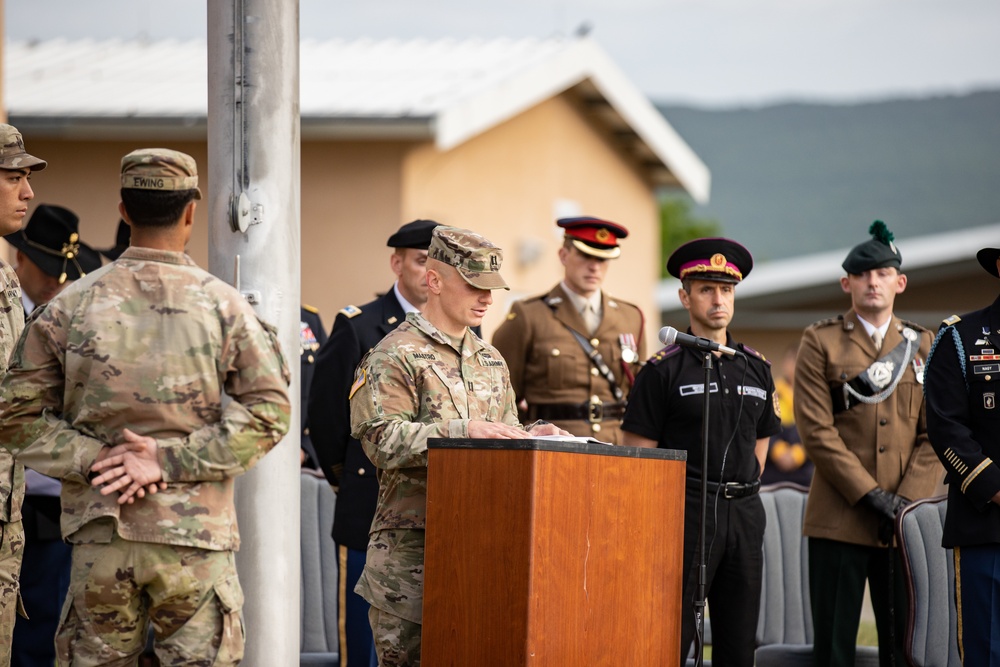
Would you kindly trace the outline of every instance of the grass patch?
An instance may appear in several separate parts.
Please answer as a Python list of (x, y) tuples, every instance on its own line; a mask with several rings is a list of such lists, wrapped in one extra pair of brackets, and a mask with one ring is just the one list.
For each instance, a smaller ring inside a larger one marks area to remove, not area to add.
[(857, 644), (861, 646), (878, 646), (878, 636), (875, 622), (862, 619), (860, 623), (857, 638)]

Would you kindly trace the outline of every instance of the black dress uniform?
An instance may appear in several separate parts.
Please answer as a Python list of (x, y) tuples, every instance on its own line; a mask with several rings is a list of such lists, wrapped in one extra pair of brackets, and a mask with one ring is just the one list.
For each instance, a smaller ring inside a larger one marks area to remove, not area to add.
[[(747, 358), (718, 358), (713, 361), (710, 396), (706, 542), (708, 546), (706, 596), (711, 606), (713, 635), (713, 659), (723, 665), (728, 647), (754, 646), (763, 566), (761, 547), (765, 525), (764, 509), (757, 494), (761, 470), (755, 452), (756, 440), (776, 434), (781, 426), (773, 404), (774, 386), (768, 362), (752, 349), (729, 340), (726, 345), (743, 351)], [(698, 544), (702, 450), (703, 353), (673, 345), (658, 352), (638, 374), (622, 429), (658, 441), (659, 447), (688, 451), (685, 515), (681, 645), (685, 656), (696, 631), (692, 607), (697, 583), (695, 561)]]
[[(727, 346), (739, 350), (744, 356), (714, 358), (710, 378), (706, 526), (706, 597), (711, 607), (713, 661), (721, 665), (753, 665), (763, 565), (762, 547), (766, 516), (759, 495), (760, 463), (756, 455), (757, 441), (778, 433), (782, 424), (774, 404), (775, 389), (769, 363), (753, 349), (734, 342), (727, 332)], [(671, 344), (652, 357), (636, 377), (621, 429), (658, 443), (659, 447), (688, 451), (684, 535), (684, 576), (682, 600), (680, 665), (684, 663), (696, 630), (693, 608), (698, 576), (697, 557), (701, 507), (702, 433), (704, 401), (704, 353)], [(750, 270), (753, 260), (742, 246), (726, 239), (701, 239), (682, 246), (671, 256), (666, 267), (675, 277), (737, 284)]]
[(303, 465), (310, 468), (319, 469), (319, 460), (311, 440), (310, 430), (308, 424), (308, 407), (310, 391), (318, 352), (323, 343), (327, 340), (327, 334), (317, 309), (311, 306), (303, 304), (300, 309), (300, 352), (301, 388), (300, 405), (301, 449), (305, 452), (306, 458)]
[[(991, 306), (975, 312), (945, 320), (937, 336), (927, 365), (925, 381), (927, 422), (931, 442), (947, 471), (949, 488), (943, 547), (954, 547), (959, 589), (959, 645), (965, 665), (1000, 664), (1000, 640), (991, 639), (991, 630), (1000, 619), (1000, 586), (996, 573), (1000, 563), (1000, 506), (990, 500), (1000, 491), (1000, 437), (1000, 406), (996, 403), (1000, 392), (1000, 301), (999, 297)], [(980, 263), (995, 276), (1000, 249), (985, 248), (979, 254)]]

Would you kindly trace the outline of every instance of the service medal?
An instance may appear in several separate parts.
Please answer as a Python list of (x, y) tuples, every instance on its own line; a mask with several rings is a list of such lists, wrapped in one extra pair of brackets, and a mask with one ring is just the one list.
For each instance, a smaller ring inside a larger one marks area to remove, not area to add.
[(915, 373), (917, 382), (922, 385), (924, 382), (924, 376), (925, 366), (923, 361), (919, 358), (914, 358), (913, 362), (913, 366)]
[(622, 361), (628, 364), (636, 363), (638, 359), (637, 345), (634, 337), (632, 333), (619, 334), (619, 345), (620, 345)]

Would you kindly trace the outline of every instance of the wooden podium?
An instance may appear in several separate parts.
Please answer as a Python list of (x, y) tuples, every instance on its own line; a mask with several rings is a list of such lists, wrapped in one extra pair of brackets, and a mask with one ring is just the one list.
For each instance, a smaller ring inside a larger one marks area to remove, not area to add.
[(598, 666), (661, 667), (679, 663), (686, 452), (543, 440), (475, 440), (431, 439), (429, 445), (422, 663), (430, 667)]

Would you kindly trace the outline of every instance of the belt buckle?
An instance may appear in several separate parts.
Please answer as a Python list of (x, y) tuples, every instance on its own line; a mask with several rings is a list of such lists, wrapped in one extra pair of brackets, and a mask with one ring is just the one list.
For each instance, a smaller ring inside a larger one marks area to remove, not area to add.
[(744, 485), (735, 482), (725, 483), (723, 490), (723, 497), (727, 499), (734, 499), (742, 496), (735, 495), (737, 491), (742, 491), (744, 486)]
[(588, 419), (590, 423), (595, 424), (603, 421), (604, 413), (604, 405), (597, 395), (593, 395), (588, 404)]

